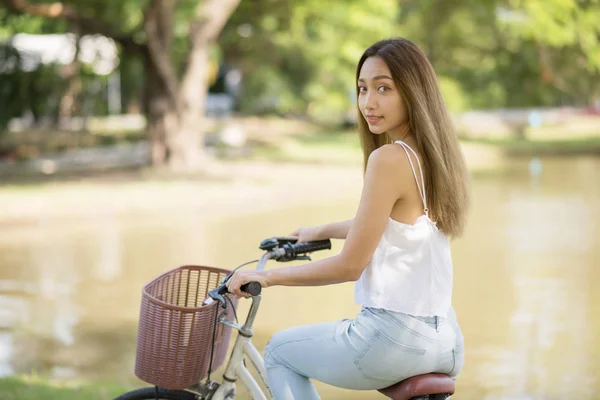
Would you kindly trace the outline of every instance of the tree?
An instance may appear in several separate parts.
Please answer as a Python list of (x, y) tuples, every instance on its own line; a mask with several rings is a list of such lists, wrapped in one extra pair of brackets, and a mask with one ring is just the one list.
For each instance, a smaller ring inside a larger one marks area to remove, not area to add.
[[(56, 1), (0, 0), (10, 12), (47, 18), (65, 20), (79, 27), (81, 34), (100, 34), (111, 38), (120, 45), (123, 52), (135, 54), (143, 61), (145, 78), (144, 112), (148, 122), (147, 132), (151, 143), (153, 164), (158, 165), (168, 162), (171, 168), (179, 170), (198, 168), (202, 163), (202, 122), (207, 86), (209, 54), (227, 20), (239, 4), (240, 0), (123, 0), (118, 2), (99, 0), (68, 0)], [(181, 71), (173, 54), (173, 43), (176, 36), (185, 36), (188, 44)]]
[(585, 105), (600, 95), (600, 48), (597, 41), (600, 36), (600, 2), (596, 0), (524, 0), (508, 2), (504, 0), (458, 0), (450, 2), (442, 0), (402, 0), (400, 24), (407, 36), (419, 44), (427, 54), (439, 75), (457, 81), (467, 95), (469, 106), (486, 108), (499, 107), (553, 106), (561, 104)]
[(399, 33), (396, 24), (398, 12), (397, 0), (379, 0), (367, 4), (362, 0), (255, 0), (242, 2), (224, 29), (220, 42), (225, 61), (238, 67), (244, 74), (243, 110), (251, 113), (275, 111), (284, 114), (301, 115), (322, 121), (339, 121), (344, 119), (351, 105), (355, 90), (355, 69), (362, 52), (376, 41)]
[(528, 44), (530, 53), (536, 58), (541, 84), (554, 89), (565, 102), (572, 104), (589, 104), (600, 97), (600, 0), (523, 0), (508, 11), (518, 14), (520, 18), (502, 21), (507, 41)]

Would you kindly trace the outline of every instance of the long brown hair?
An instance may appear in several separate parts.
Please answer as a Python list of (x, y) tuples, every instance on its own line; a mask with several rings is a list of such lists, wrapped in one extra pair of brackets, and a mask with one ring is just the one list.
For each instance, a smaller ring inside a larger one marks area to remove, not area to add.
[[(410, 131), (415, 135), (418, 149), (424, 164), (425, 184), (429, 213), (441, 231), (450, 236), (459, 236), (464, 228), (469, 204), (469, 184), (468, 173), (459, 142), (441, 94), (434, 69), (425, 55), (415, 44), (405, 38), (393, 38), (376, 42), (364, 52), (357, 66), (356, 79), (358, 81), (363, 64), (367, 58), (376, 56), (381, 58), (386, 64), (398, 89), (406, 104)], [(358, 125), (364, 159), (364, 169), (372, 151), (392, 141), (386, 133), (377, 136), (369, 131), (368, 124), (358, 109)]]

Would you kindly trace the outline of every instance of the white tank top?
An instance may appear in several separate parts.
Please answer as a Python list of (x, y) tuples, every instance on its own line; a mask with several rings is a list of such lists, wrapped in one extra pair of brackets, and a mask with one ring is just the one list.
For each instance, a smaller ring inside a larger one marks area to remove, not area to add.
[[(414, 225), (405, 224), (389, 218), (386, 228), (370, 261), (355, 285), (355, 301), (365, 307), (380, 308), (417, 316), (435, 316), (446, 317), (451, 304), (453, 272), (449, 238), (436, 227), (436, 223), (429, 219), (423, 175), (419, 159), (413, 149), (401, 141), (396, 141), (405, 151), (409, 160), (423, 204), (425, 214), (419, 217)], [(421, 178), (419, 182), (409, 150), (417, 160)]]

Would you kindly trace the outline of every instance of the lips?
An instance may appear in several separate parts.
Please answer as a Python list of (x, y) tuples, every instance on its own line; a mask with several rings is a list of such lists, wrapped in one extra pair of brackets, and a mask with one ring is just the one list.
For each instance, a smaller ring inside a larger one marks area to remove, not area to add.
[(366, 116), (366, 119), (369, 124), (375, 124), (379, 122), (382, 118), (383, 117), (371, 116)]

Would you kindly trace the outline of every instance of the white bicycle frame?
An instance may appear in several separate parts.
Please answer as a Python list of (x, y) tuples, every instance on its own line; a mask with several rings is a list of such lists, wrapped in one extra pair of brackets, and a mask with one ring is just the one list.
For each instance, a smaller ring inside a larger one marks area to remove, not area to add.
[[(237, 330), (238, 334), (229, 360), (223, 376), (223, 382), (210, 400), (224, 400), (228, 394), (235, 390), (237, 377), (238, 377), (250, 393), (253, 400), (263, 400), (272, 399), (267, 381), (263, 358), (251, 341), (252, 333), (251, 328), (261, 299), (260, 295), (252, 297), (252, 303), (246, 323), (242, 326), (228, 321), (220, 320), (220, 322)], [(243, 363), (244, 355), (250, 360), (257, 371), (262, 382), (269, 393), (266, 395)]]
[[(210, 399), (213, 400), (222, 400), (229, 399), (232, 392), (235, 394), (236, 382), (238, 377), (251, 394), (253, 400), (266, 400), (273, 399), (267, 381), (263, 358), (251, 341), (253, 334), (252, 328), (261, 300), (261, 295), (252, 297), (252, 303), (246, 320), (243, 326), (227, 320), (224, 312), (218, 322), (238, 331), (238, 334), (223, 376), (223, 381)], [(244, 364), (243, 360), (245, 356), (250, 360), (257, 371), (262, 382), (267, 389), (268, 394), (265, 394)], [(263, 270), (267, 261), (273, 257), (274, 252), (267, 252), (261, 258), (258, 263), (257, 270)]]

